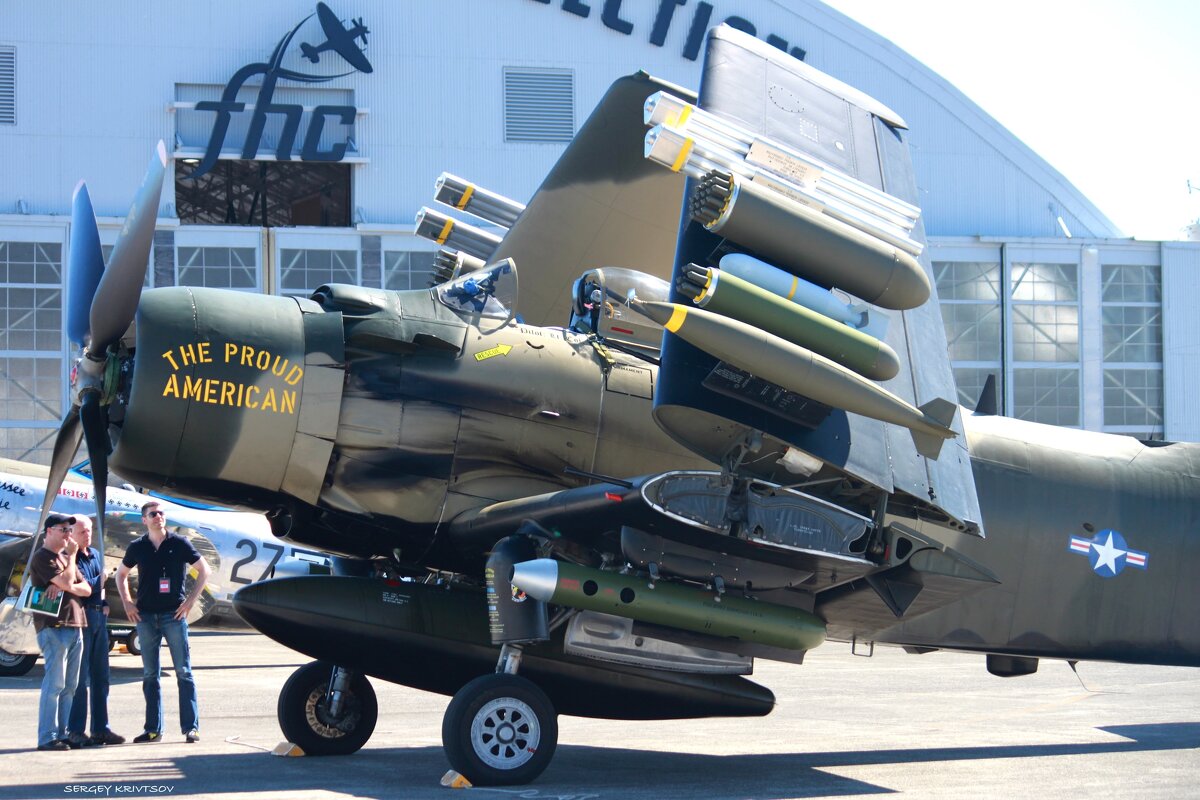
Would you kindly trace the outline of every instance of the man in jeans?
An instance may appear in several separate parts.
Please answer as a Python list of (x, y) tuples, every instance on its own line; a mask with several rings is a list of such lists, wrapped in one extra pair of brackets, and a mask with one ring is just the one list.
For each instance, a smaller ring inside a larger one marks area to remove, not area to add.
[(81, 629), (85, 626), (84, 612), (77, 598), (90, 594), (90, 587), (78, 575), (75, 560), (77, 546), (69, 537), (75, 521), (73, 517), (51, 514), (46, 519), (42, 546), (32, 556), (29, 563), (30, 579), (33, 586), (47, 590), (47, 596), (63, 595), (60, 610), (56, 619), (36, 613), (33, 620), (38, 643), (43, 655), (45, 670), (40, 692), (37, 750), (67, 750), (71, 747), (67, 740), (68, 719), (79, 673), (82, 645)]
[[(130, 544), (117, 574), (117, 586), (127, 617), (136, 624), (143, 661), (143, 690), (146, 703), (145, 730), (132, 741), (139, 743), (161, 741), (163, 717), (160, 681), (160, 643), (165, 636), (170, 651), (178, 687), (181, 730), (187, 742), (199, 741), (197, 694), (191, 668), (186, 618), (203, 590), (209, 576), (209, 566), (188, 540), (167, 531), (165, 514), (158, 503), (151, 501), (142, 506), (142, 518), (148, 533)], [(129, 592), (128, 578), (132, 568), (139, 570), (136, 605)], [(197, 574), (191, 591), (185, 598), (184, 579), (189, 566), (194, 565)]]
[[(75, 747), (117, 744), (124, 743), (125, 739), (108, 728), (107, 702), (110, 682), (109, 647), (107, 624), (109, 609), (104, 592), (105, 576), (103, 555), (92, 545), (92, 522), (87, 516), (77, 516), (71, 536), (78, 546), (75, 562), (80, 577), (89, 584), (90, 594), (81, 599), (87, 624), (83, 631), (82, 658), (77, 689), (71, 706), (68, 743)], [(84, 735), (89, 708), (89, 693), (92, 722), (90, 738)]]

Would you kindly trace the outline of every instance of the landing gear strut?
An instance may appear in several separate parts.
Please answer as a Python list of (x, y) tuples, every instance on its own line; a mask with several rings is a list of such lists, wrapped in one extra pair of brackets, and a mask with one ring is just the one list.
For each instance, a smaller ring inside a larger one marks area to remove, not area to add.
[(347, 755), (360, 749), (371, 737), (378, 717), (378, 706), (374, 690), (365, 676), (324, 662), (313, 662), (300, 668), (290, 676), (280, 693), (277, 712), (281, 728), (288, 741), (298, 745), (308, 755)]
[(465, 685), (452, 699), (445, 713), (442, 729), (443, 747), (451, 766), (473, 783), (479, 786), (525, 784), (537, 778), (548, 765), (555, 751), (558, 735), (557, 716), (548, 697), (535, 683), (514, 674), (520, 660), (520, 649), (506, 644), (503, 648), (497, 673), (482, 676)]

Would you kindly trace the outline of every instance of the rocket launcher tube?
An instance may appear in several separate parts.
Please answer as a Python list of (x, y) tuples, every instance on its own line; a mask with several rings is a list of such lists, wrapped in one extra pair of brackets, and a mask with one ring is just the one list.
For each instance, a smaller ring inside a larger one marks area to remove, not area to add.
[(501, 237), (477, 227), (448, 216), (428, 207), (421, 207), (415, 218), (416, 234), (453, 249), (459, 250), (486, 261), (499, 245)]
[(731, 594), (716, 596), (714, 592), (695, 586), (661, 580), (650, 589), (644, 577), (599, 570), (553, 559), (538, 559), (514, 564), (510, 583), (536, 600), (563, 606), (605, 613), (654, 624), (797, 651), (805, 651), (823, 644), (826, 634), (824, 622), (810, 612)]
[(958, 435), (948, 427), (957, 406), (940, 398), (918, 408), (850, 370), (801, 346), (737, 320), (704, 310), (664, 302), (635, 302), (637, 310), (699, 349), (767, 381), (835, 408), (908, 428), (918, 452), (927, 458), (938, 459), (943, 442)]
[(694, 302), (709, 311), (739, 320), (809, 349), (872, 380), (879, 381), (889, 380), (898, 374), (900, 365), (896, 353), (885, 343), (808, 308), (794, 303), (733, 275), (717, 270), (690, 265), (685, 277), (691, 282), (698, 269), (704, 277), (703, 290)]
[(850, 304), (841, 300), (831, 292), (798, 276), (788, 273), (749, 255), (741, 253), (730, 253), (720, 259), (720, 268), (724, 273), (733, 275), (786, 299), (857, 329), (870, 336), (880, 339), (885, 338), (889, 320), (886, 315), (870, 309), (865, 304)]
[(443, 172), (435, 182), (435, 200), (502, 227), (510, 228), (525, 209), (524, 205), (504, 196), (491, 192), (450, 173)]
[(790, 272), (801, 274), (824, 286), (836, 286), (866, 301), (886, 308), (903, 310), (915, 308), (925, 303), (931, 295), (931, 285), (923, 267), (912, 255), (750, 181), (720, 173), (708, 175), (698, 183), (695, 195), (689, 203), (689, 214), (708, 229), (745, 247), (764, 259)]
[(662, 126), (658, 126), (647, 133), (645, 141), (645, 157), (678, 172), (694, 177), (702, 176), (706, 170), (728, 172), (759, 182), (782, 195), (811, 207), (863, 232), (914, 254), (919, 254), (924, 247), (909, 236), (912, 222), (902, 223), (895, 219), (885, 219), (868, 211), (851, 207), (831, 196), (818, 194), (810, 187), (755, 166), (741, 159), (734, 153), (699, 139), (689, 137), (677, 130)]
[(849, 202), (862, 203), (883, 207), (911, 221), (910, 228), (920, 214), (920, 208), (833, 168), (816, 158), (778, 142), (751, 132), (664, 91), (660, 91), (648, 97), (644, 107), (644, 121), (647, 126), (662, 125), (677, 129), (698, 138), (707, 138), (744, 158), (751, 155), (752, 148), (757, 143), (783, 155), (786, 159), (813, 170), (814, 179), (821, 189), (846, 198)]

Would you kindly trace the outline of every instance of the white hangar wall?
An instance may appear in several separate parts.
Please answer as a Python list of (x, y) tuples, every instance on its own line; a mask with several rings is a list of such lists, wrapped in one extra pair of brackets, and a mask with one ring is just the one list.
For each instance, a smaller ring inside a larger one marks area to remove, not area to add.
[[(576, 123), (584, 118), (614, 78), (639, 68), (691, 88), (698, 82), (699, 62), (685, 57), (696, 16), (707, 5), (712, 23), (736, 16), (751, 23), (761, 37), (774, 36), (804, 50), (806, 61), (882, 100), (908, 121), (927, 228), (934, 235), (1056, 236), (1058, 213), (1077, 236), (1117, 236), (1121, 233), (1064, 178), (945, 81), (881, 37), (818, 2), (796, 0), (788, 5), (762, 0), (690, 0), (675, 9), (659, 47), (650, 42), (660, 10), (674, 4), (652, 0), (619, 3), (618, 19), (631, 30), (626, 34), (605, 25), (602, 1), (476, 0), (356, 0), (334, 10), (361, 19), (371, 30), (367, 52), (374, 69), (327, 84), (350, 92), (363, 114), (355, 127), (357, 149), (371, 167), (357, 169), (354, 201), (369, 221), (405, 222), (428, 196), (428, 185), (444, 169), (458, 172), (521, 200), (528, 197), (561, 150), (561, 145), (503, 142), (502, 69), (507, 66), (570, 70), (574, 78)], [(86, 177), (100, 215), (121, 215), (154, 140), (173, 137), (176, 126), (170, 108), (180, 84), (223, 86), (240, 66), (266, 59), (282, 35), (313, 10), (308, 0), (263, 4), (221, 0), (200, 4), (126, 2), (75, 5), (69, 15), (38, 4), (9, 4), (4, 10), (0, 43), (17, 49), (17, 125), (0, 131), (7, 198), (0, 194), (0, 210), (9, 211), (20, 197), (30, 213), (65, 213), (73, 183)], [(569, 11), (587, 7), (587, 18)]]

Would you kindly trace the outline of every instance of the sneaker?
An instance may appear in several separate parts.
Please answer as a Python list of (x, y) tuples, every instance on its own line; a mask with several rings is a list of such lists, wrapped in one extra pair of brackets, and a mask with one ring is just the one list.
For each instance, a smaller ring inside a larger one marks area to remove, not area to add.
[(199, 734), (197, 729), (192, 729), (185, 734), (185, 738), (187, 743), (194, 743), (199, 741)]
[(68, 743), (63, 740), (56, 740), (45, 744), (41, 744), (37, 746), (37, 750), (42, 751), (63, 751), (71, 749)]
[(161, 733), (155, 732), (144, 732), (133, 738), (133, 743), (143, 743), (156, 742), (161, 740)]
[(125, 743), (126, 739), (122, 736), (115, 733), (110, 730), (106, 730), (103, 734), (92, 736), (89, 740), (90, 744), (94, 746), (111, 745), (117, 745)]

